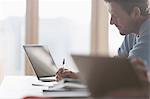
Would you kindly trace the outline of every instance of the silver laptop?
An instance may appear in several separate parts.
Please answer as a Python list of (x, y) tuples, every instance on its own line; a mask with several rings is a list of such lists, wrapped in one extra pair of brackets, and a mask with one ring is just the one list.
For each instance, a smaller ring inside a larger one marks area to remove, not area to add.
[(83, 81), (83, 83), (87, 84), (88, 87), (90, 91), (92, 96), (95, 97), (99, 97), (104, 96), (110, 92), (118, 89), (125, 88), (135, 87), (137, 88), (141, 87), (141, 83), (134, 70), (132, 65), (131, 64), (128, 59), (122, 58), (114, 58), (106, 57), (94, 56), (76, 55), (72, 55), (74, 61), (80, 72), (81, 81)]
[(45, 81), (52, 81), (56, 80), (55, 75), (58, 69), (56, 66), (56, 65), (52, 57), (52, 56), (49, 51), (48, 46), (38, 45), (24, 45), (23, 47), (30, 62), (32, 67), (33, 67), (33, 71), (34, 70), (36, 75), (38, 79), (38, 80)]

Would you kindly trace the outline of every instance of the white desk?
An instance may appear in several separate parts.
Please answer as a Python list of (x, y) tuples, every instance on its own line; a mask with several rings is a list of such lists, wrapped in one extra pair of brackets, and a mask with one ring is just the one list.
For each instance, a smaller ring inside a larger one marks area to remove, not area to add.
[(0, 88), (0, 99), (20, 99), (25, 96), (41, 96), (58, 97), (78, 97), (87, 98), (88, 95), (89, 97), (89, 93), (87, 92), (82, 92), (84, 91), (80, 92), (53, 92), (43, 93), (42, 89), (44, 88), (40, 86), (33, 86), (32, 84), (36, 82), (38, 82), (37, 78), (33, 76), (6, 76), (2, 82)]

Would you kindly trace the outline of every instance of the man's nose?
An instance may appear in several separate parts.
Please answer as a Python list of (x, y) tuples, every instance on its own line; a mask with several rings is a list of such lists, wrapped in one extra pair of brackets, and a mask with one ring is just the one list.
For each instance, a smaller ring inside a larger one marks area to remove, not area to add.
[(111, 25), (115, 24), (114, 20), (111, 16), (110, 23)]
[(112, 15), (110, 20), (110, 24), (113, 25), (114, 25), (118, 24), (117, 18), (116, 17)]

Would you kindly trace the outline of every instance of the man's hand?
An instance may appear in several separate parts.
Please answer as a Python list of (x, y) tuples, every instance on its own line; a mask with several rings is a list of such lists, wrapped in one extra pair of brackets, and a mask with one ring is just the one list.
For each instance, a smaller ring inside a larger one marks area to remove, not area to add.
[(67, 69), (61, 68), (57, 71), (56, 76), (57, 81), (62, 80), (64, 78), (69, 78), (78, 79), (78, 77), (76, 73), (69, 70)]

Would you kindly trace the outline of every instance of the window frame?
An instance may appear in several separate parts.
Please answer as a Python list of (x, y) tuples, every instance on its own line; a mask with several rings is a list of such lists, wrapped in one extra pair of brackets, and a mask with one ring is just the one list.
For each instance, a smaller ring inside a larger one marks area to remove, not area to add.
[[(91, 8), (92, 10), (91, 15), (91, 36), (90, 53), (96, 55), (108, 55), (108, 19), (109, 19), (107, 10), (105, 4), (106, 3), (102, 0), (91, 0), (92, 7)], [(26, 14), (26, 44), (38, 44), (38, 32), (39, 26), (39, 0), (27, 0)], [(32, 69), (31, 68), (30, 64), (26, 58), (25, 61), (25, 73), (26, 75), (30, 75), (34, 74)]]

